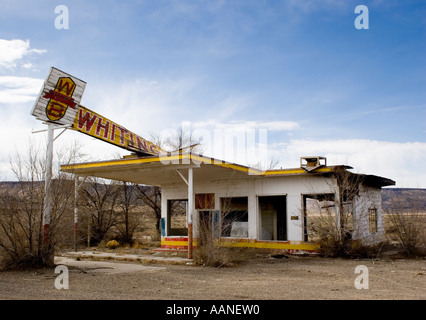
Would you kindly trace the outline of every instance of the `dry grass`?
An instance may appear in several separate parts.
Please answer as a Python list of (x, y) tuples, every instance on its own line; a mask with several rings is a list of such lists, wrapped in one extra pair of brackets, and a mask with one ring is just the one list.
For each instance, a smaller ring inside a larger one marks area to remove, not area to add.
[(384, 215), (386, 235), (390, 242), (399, 246), (404, 254), (408, 256), (421, 256), (426, 254), (426, 213), (422, 212), (406, 212), (400, 211), (398, 212), (391, 212)]

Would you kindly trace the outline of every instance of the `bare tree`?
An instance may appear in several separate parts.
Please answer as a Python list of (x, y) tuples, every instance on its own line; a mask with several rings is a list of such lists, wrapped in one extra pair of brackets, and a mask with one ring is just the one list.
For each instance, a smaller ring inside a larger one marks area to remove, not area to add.
[[(338, 167), (326, 180), (330, 190), (328, 193), (319, 193), (312, 192), (312, 194), (304, 196), (304, 205), (303, 212), (305, 228), (305, 241), (312, 240), (320, 242), (321, 246), (320, 251), (327, 256), (347, 256), (360, 250), (354, 250), (352, 237), (355, 225), (357, 221), (354, 221), (355, 205), (357, 205), (359, 215), (364, 215), (366, 212), (361, 212), (367, 204), (363, 205), (362, 201), (367, 203), (366, 196), (360, 197), (361, 187), (365, 176), (352, 173), (343, 167)], [(363, 234), (357, 229), (357, 235)], [(361, 226), (357, 225), (358, 229)]]
[(156, 223), (156, 230), (158, 235), (162, 234), (161, 233), (161, 224), (160, 226), (161, 220), (161, 187), (156, 186), (135, 185), (138, 196), (147, 206), (151, 208), (154, 214)]
[(133, 240), (133, 235), (135, 231), (139, 225), (139, 220), (137, 216), (141, 213), (139, 212), (135, 212), (135, 207), (137, 207), (137, 189), (136, 185), (130, 184), (126, 182), (122, 182), (118, 185), (119, 193), (117, 203), (120, 209), (121, 209), (118, 217), (119, 219), (116, 225), (118, 239), (121, 244), (123, 243), (132, 244)]
[(202, 137), (197, 137), (191, 128), (182, 125), (175, 130), (175, 134), (167, 138), (163, 141), (158, 143), (168, 149), (170, 152), (181, 150), (187, 148), (186, 152), (190, 152), (194, 153), (202, 154), (202, 149), (201, 145), (202, 141)]
[(112, 227), (116, 225), (118, 217), (118, 213), (116, 211), (116, 207), (119, 195), (118, 183), (96, 178), (90, 178), (81, 186), (82, 202), (82, 206), (86, 211), (88, 213), (90, 226), (90, 243), (96, 245), (100, 243), (105, 237)]
[[(59, 172), (59, 168), (55, 167), (53, 171), (52, 192), (51, 196), (53, 205), (51, 215), (49, 243), (42, 245), (43, 212), (45, 192), (44, 183), (44, 153), (42, 148), (37, 147), (34, 143), (30, 143), (26, 154), (15, 153), (10, 159), (11, 168), (16, 178), (16, 182), (3, 183), (3, 187), (0, 191), (0, 202), (1, 206), (0, 219), (0, 249), (6, 256), (5, 260), (7, 267), (22, 266), (32, 266), (47, 265), (53, 263), (54, 248), (64, 240), (61, 232), (70, 209), (73, 195), (73, 188), (68, 179), (68, 175)], [(61, 152), (57, 153), (55, 157), (64, 161), (70, 161), (79, 153), (75, 150), (79, 147), (75, 145), (71, 147), (67, 147)]]

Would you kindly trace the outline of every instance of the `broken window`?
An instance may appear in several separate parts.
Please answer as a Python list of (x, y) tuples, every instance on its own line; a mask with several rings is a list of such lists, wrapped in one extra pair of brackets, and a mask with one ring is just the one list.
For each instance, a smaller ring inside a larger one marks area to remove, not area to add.
[(303, 195), (304, 217), (303, 216), (304, 241), (318, 241), (326, 235), (329, 230), (336, 230), (336, 206), (334, 194), (314, 194), (312, 195)]
[(182, 199), (178, 200), (167, 200), (167, 208), (168, 230), (167, 235), (172, 236), (187, 235), (188, 233), (187, 225), (186, 221), (187, 209), (187, 199)]
[(261, 240), (272, 240), (287, 241), (287, 226), (286, 219), (287, 221), (286, 210), (286, 196), (258, 196), (260, 216), (261, 226)]
[(221, 198), (222, 226), (221, 231), (222, 237), (248, 237), (248, 197), (231, 197), (229, 198)]
[(331, 194), (319, 194), (303, 195), (304, 217), (304, 241), (318, 241), (330, 238), (331, 237), (338, 237), (342, 235), (350, 237), (354, 229), (353, 206), (351, 198), (346, 197), (342, 197), (340, 202), (335, 199), (335, 195), (330, 193)]

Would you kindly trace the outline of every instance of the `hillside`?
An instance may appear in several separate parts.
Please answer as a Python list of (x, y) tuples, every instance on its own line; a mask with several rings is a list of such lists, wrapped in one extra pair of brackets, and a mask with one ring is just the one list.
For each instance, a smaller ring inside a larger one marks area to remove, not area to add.
[(397, 209), (410, 210), (426, 212), (426, 189), (404, 188), (386, 188), (382, 190), (382, 206), (384, 210)]

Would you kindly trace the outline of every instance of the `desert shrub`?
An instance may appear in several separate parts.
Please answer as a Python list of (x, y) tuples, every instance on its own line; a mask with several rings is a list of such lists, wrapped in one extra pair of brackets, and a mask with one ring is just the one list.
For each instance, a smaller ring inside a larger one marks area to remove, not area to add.
[(110, 249), (114, 249), (118, 247), (119, 247), (119, 243), (115, 240), (111, 240), (106, 243), (106, 247)]
[(225, 230), (231, 229), (232, 223), (236, 221), (231, 219), (221, 224), (214, 225), (213, 230), (210, 222), (205, 223), (210, 220), (200, 220), (199, 225), (199, 239), (193, 255), (194, 261), (198, 265), (214, 267), (230, 267), (248, 260), (254, 256), (256, 250), (243, 247), (237, 247), (233, 246), (231, 241), (221, 237)]
[(390, 241), (399, 245), (403, 254), (410, 257), (419, 256), (424, 256), (426, 253), (426, 215), (422, 213), (416, 212), (390, 211), (386, 216), (387, 220), (386, 234)]
[(201, 220), (199, 226), (199, 230), (200, 238), (198, 239), (198, 243), (195, 250), (193, 254), (194, 262), (199, 265), (206, 266), (216, 267), (220, 267), (228, 265), (230, 261), (230, 257), (226, 249), (228, 249), (218, 245), (218, 241), (211, 231), (208, 224)]

